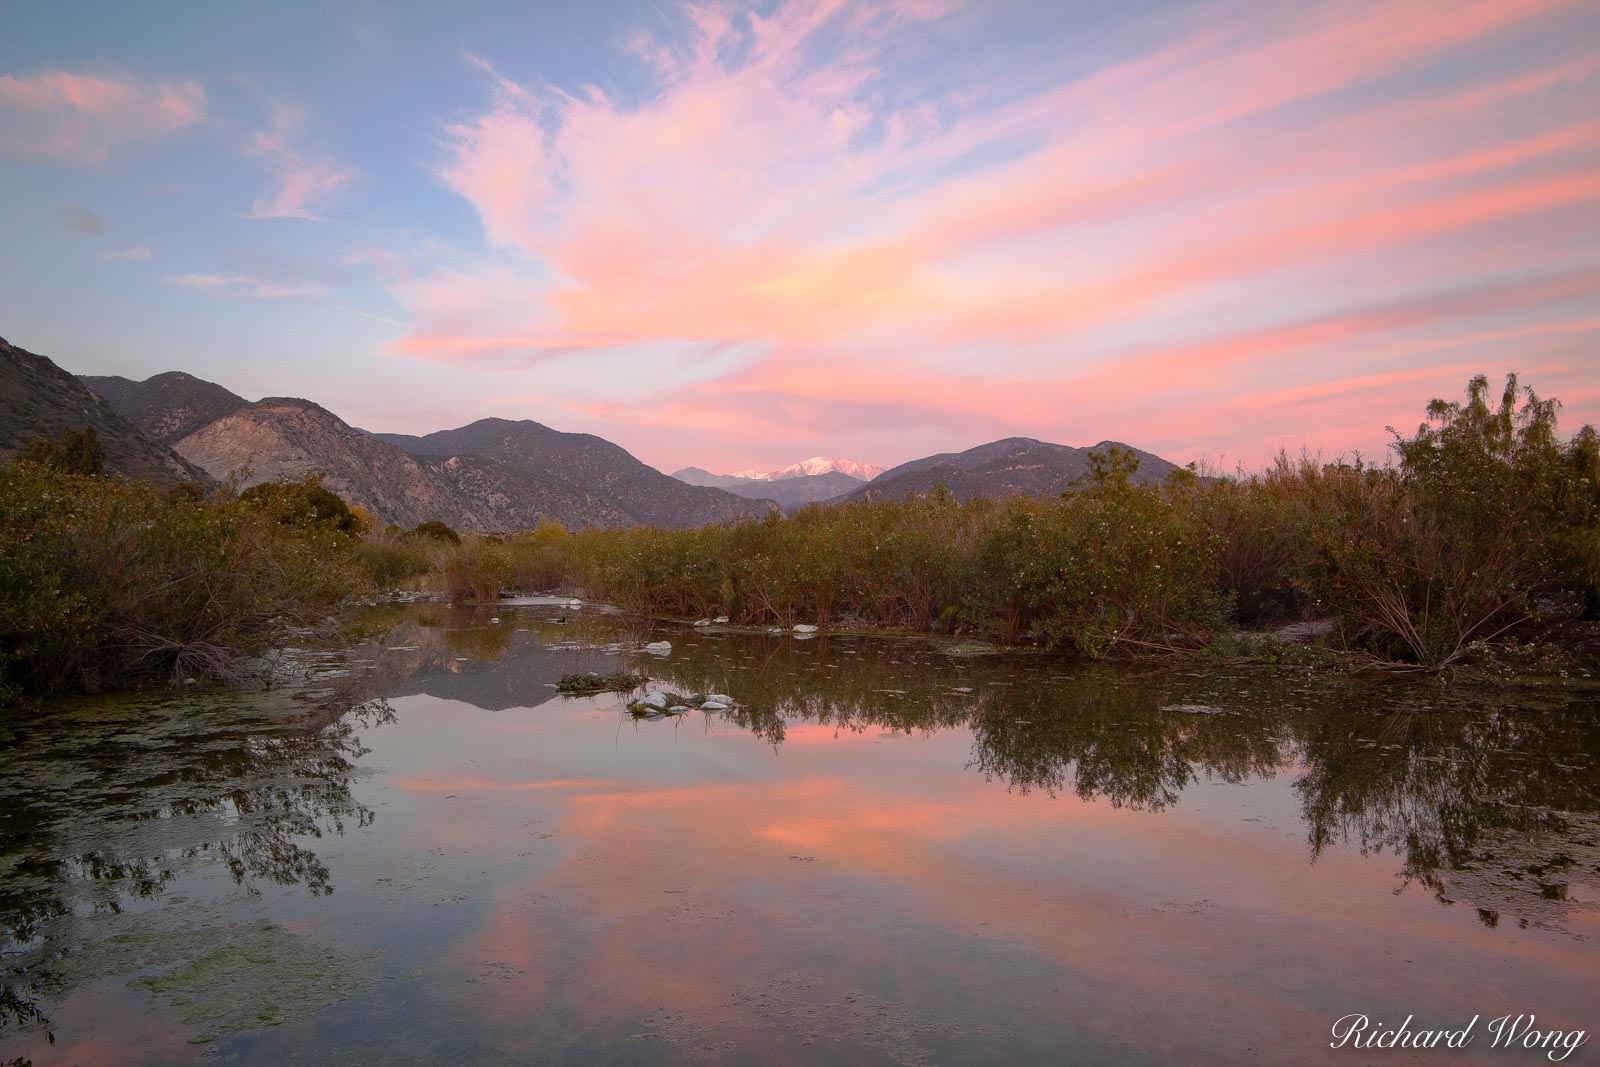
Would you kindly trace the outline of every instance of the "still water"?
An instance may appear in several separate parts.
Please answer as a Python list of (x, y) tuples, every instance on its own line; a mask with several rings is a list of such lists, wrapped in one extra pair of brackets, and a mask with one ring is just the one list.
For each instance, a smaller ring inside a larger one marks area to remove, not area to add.
[[(385, 614), (383, 639), (299, 665), (300, 680), (260, 692), (96, 699), (0, 720), (0, 1064), (352, 1063), (864, 1064), (1548, 1062), (1544, 1050), (1491, 1048), (1490, 1019), (1534, 1014), (1539, 1030), (1600, 1028), (1600, 690), (1582, 680), (1478, 691), (1419, 678), (1314, 676), (1294, 669), (1107, 668), (930, 641), (721, 632), (530, 600), (473, 612), (417, 604)], [(731, 695), (733, 708), (646, 721), (627, 713), (622, 695), (559, 696), (554, 683), (571, 671), (646, 672), (657, 689)], [(1351, 1012), (1414, 1029), (1478, 1027), (1464, 1050), (1329, 1049), (1331, 1026)], [(1564, 1062), (1594, 1060), (1594, 1039)]]

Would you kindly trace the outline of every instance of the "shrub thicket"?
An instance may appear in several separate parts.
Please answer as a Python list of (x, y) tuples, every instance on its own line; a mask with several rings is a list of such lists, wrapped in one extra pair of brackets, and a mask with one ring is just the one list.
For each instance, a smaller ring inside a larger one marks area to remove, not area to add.
[(0, 690), (43, 694), (62, 690), (111, 688), (153, 679), (190, 677), (229, 680), (242, 676), (242, 658), (266, 649), (288, 626), (313, 622), (350, 589), (349, 535), (332, 524), (285, 525), (269, 494), (220, 495), (215, 502), (190, 492), (164, 494), (147, 483), (76, 474), (26, 460), (0, 468)]

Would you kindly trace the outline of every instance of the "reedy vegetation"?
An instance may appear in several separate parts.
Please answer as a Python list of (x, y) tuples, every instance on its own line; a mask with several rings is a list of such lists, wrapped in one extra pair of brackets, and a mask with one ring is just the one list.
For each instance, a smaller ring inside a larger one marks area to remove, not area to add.
[(693, 529), (566, 530), (552, 524), (506, 536), (459, 536), (439, 523), (361, 533), (363, 522), (315, 480), (206, 495), (195, 485), (168, 492), (94, 475), (93, 441), (39, 447), (0, 471), (0, 694), (135, 684), (151, 678), (237, 678), (242, 657), (263, 651), (361, 590), (436, 582), (453, 602), (493, 600), (504, 589), (570, 589), (638, 611), (694, 618), (726, 615), (743, 624), (873, 628), (980, 636), (1101, 656), (1125, 651), (1202, 649), (1227, 630), (1314, 617), (1336, 618), (1346, 647), (1372, 659), (1441, 668), (1459, 662), (1483, 642), (1532, 621), (1543, 602), (1600, 611), (1600, 439), (1587, 425), (1565, 443), (1557, 435), (1557, 407), (1509, 378), (1496, 406), (1482, 377), (1469, 383), (1465, 403), (1434, 402), (1414, 436), (1396, 435), (1394, 463), (1281, 456), (1266, 472), (1213, 479), (1184, 471), (1163, 486), (1131, 485), (1132, 460), (1117, 453), (1100, 458), (1085, 485), (1059, 499), (955, 502), (946, 492), (901, 502), (806, 508), (793, 515)]
[(445, 572), (452, 594), (485, 593), (504, 582), (528, 589), (566, 587), (639, 611), (688, 617), (726, 615), (743, 624), (843, 626), (977, 635), (1100, 656), (1119, 650), (1195, 650), (1228, 629), (1330, 616), (1338, 621), (1344, 647), (1377, 661), (1441, 668), (1459, 662), (1481, 643), (1535, 620), (1541, 603), (1558, 615), (1563, 602), (1594, 615), (1600, 601), (1600, 443), (1587, 425), (1564, 444), (1557, 435), (1557, 402), (1540, 399), (1510, 376), (1495, 406), (1485, 377), (1470, 381), (1465, 402), (1434, 401), (1414, 436), (1395, 435), (1395, 463), (1282, 456), (1266, 472), (1208, 479), (1186, 471), (1161, 486), (1133, 486), (1127, 456), (1101, 457), (1086, 485), (1055, 500), (955, 501), (941, 492), (908, 501), (804, 509), (791, 516), (687, 530), (566, 531), (556, 527), (464, 544)]

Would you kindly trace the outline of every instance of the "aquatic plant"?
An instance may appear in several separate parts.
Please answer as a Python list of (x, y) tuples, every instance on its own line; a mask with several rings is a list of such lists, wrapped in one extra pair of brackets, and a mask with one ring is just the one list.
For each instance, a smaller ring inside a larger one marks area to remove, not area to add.
[(568, 674), (561, 678), (557, 687), (559, 692), (570, 695), (586, 695), (607, 692), (628, 692), (643, 686), (649, 680), (644, 675), (627, 672), (616, 672), (605, 675), (585, 672)]

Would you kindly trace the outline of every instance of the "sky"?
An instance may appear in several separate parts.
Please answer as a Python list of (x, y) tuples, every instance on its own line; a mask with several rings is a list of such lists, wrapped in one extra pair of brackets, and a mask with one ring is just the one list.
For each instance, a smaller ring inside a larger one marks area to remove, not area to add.
[(1430, 397), (1458, 398), (1471, 375), (1512, 373), (1563, 404), (1563, 429), (1600, 421), (1600, 5), (1588, 0), (1288, 3), (990, 2), (643, 3), (39, 4), (0, 0), (0, 335), (75, 372), (128, 377), (183, 369), (247, 396), (304, 395), (367, 430), (423, 433), (495, 415), (605, 436), (657, 468), (772, 469), (818, 453), (888, 465), (1016, 434), (1080, 446), (1110, 438), (1223, 471), (1261, 467), (1280, 449), (1380, 456), (1394, 428), (1414, 430)]

